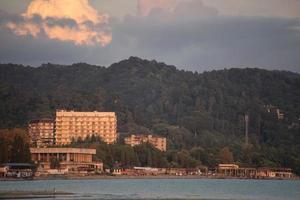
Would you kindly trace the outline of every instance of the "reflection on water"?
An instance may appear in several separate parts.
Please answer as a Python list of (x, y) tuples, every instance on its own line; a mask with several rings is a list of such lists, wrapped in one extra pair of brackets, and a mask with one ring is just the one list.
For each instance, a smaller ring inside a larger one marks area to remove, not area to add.
[[(50, 180), (28, 181), (6, 181), (0, 182), (0, 191), (10, 191), (8, 196), (0, 197), (0, 198), (5, 199), (9, 198), (16, 199), (103, 199), (190, 199), (213, 200), (281, 200), (298, 200), (300, 196), (300, 181), (243, 180), (221, 180), (199, 179), (130, 179), (126, 180), (122, 179), (115, 180)], [(14, 196), (10, 194), (18, 193), (12, 191), (29, 191), (26, 195)], [(39, 191), (41, 195), (33, 195), (34, 191)], [(53, 194), (48, 192), (54, 190)], [(43, 195), (42, 191), (47, 191)], [(60, 193), (65, 192), (66, 194)]]

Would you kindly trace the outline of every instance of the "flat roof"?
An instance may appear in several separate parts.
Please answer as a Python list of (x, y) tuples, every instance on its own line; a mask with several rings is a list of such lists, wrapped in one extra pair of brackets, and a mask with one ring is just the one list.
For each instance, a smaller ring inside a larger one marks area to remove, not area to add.
[(96, 111), (90, 112), (83, 112), (71, 111), (61, 110), (57, 110), (56, 112), (56, 116), (75, 116), (73, 117), (80, 116), (80, 117), (87, 116), (87, 117), (90, 116), (90, 117), (97, 116), (110, 117), (114, 117), (116, 116), (115, 112), (100, 112)]
[(0, 165), (2, 166), (17, 167), (31, 167), (35, 166), (35, 165), (28, 163), (4, 163)]
[(96, 154), (96, 149), (79, 148), (30, 148), (30, 152), (33, 153), (69, 153), (86, 154)]
[(40, 119), (33, 119), (28, 122), (30, 123), (54, 123), (54, 120), (49, 118), (42, 118)]
[(167, 138), (158, 135), (148, 134), (132, 134), (124, 138), (129, 138), (134, 137), (139, 139), (142, 138), (147, 138), (147, 139), (151, 137), (153, 139), (160, 138), (161, 139), (165, 139)]

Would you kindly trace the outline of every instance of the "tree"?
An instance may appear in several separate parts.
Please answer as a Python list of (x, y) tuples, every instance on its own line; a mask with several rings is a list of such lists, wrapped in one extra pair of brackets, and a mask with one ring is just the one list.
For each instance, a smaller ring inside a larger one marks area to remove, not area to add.
[(7, 143), (8, 142), (3, 139), (5, 138), (0, 138), (0, 163), (7, 163), (9, 160), (9, 149), (8, 149), (9, 147)]
[(60, 169), (60, 161), (56, 158), (58, 157), (52, 157), (50, 160), (50, 168), (53, 169)]
[(231, 151), (230, 151), (228, 147), (224, 147), (219, 153), (219, 158), (221, 163), (228, 164), (230, 164), (234, 162), (233, 155)]
[(0, 129), (0, 163), (7, 162), (15, 162), (19, 163), (26, 162), (31, 162), (31, 156), (29, 146), (29, 141), (27, 132), (23, 129), (13, 128), (15, 129)]
[[(200, 157), (190, 154), (192, 158), (210, 166), (220, 160), (219, 150), (229, 144), (236, 161), (246, 166), (261, 166), (265, 165), (274, 166), (287, 166), (299, 171), (297, 163), (300, 159), (299, 149), (300, 139), (299, 132), (300, 100), (300, 75), (296, 73), (279, 71), (270, 71), (259, 69), (233, 69), (221, 70), (199, 73), (178, 70), (173, 66), (137, 58), (130, 58), (106, 68), (80, 63), (69, 66), (46, 64), (40, 68), (26, 67), (21, 65), (7, 64), (0, 64), (0, 128), (25, 127), (30, 119), (42, 117), (54, 117), (55, 109), (60, 108), (88, 111), (100, 110), (117, 112), (118, 120), (118, 132), (141, 133), (151, 132), (166, 137), (168, 141), (168, 149), (179, 151), (185, 149), (189, 151), (193, 148), (201, 146), (204, 150)], [(99, 158), (110, 164), (118, 160), (128, 161), (127, 153), (122, 155), (115, 148), (101, 144), (100, 149), (104, 149)], [(249, 124), (249, 137), (251, 144), (255, 145), (255, 140), (260, 142), (249, 154), (241, 148), (244, 141), (244, 120), (239, 120), (241, 113), (248, 112), (251, 117)], [(283, 120), (278, 120), (276, 113), (267, 111), (268, 104), (281, 110), (285, 116)], [(8, 134), (6, 144), (0, 145), (8, 145), (8, 156), (10, 161), (11, 150), (14, 134)], [(155, 166), (158, 158), (145, 151), (150, 156), (146, 159)], [(94, 144), (82, 143), (81, 146), (98, 146)], [(171, 159), (172, 164), (180, 166)]]
[(10, 161), (13, 162), (20, 163), (27, 162), (31, 162), (31, 156), (29, 148), (29, 145), (25, 143), (23, 138), (20, 136), (15, 136), (15, 137), (12, 144), (11, 156)]

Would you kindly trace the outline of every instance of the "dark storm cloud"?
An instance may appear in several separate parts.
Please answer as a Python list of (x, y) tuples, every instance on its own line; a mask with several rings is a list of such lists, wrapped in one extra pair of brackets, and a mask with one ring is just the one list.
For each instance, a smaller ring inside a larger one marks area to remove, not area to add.
[[(37, 15), (33, 15), (33, 17), (25, 19), (19, 15), (14, 14), (10, 14), (0, 9), (0, 24), (4, 25), (9, 22), (12, 22), (16, 24), (21, 24), (25, 22), (30, 23), (37, 24), (35, 25), (40, 25), (44, 23), (51, 27), (52, 26), (58, 26), (65, 27), (63, 26), (73, 27), (77, 27), (78, 25), (76, 21), (72, 19), (68, 18), (59, 18), (47, 17), (46, 19), (42, 19), (41, 16)], [(88, 24), (92, 23), (88, 21), (84, 23)]]
[(0, 26), (10, 21), (18, 22), (23, 21), (22, 17), (18, 16), (20, 15), (11, 14), (1, 9), (0, 10)]
[(63, 18), (59, 19), (51, 17), (48, 17), (44, 20), (43, 20), (39, 17), (42, 23), (44, 21), (49, 27), (58, 26), (64, 27), (65, 26), (69, 27), (74, 28), (78, 27), (78, 25), (76, 21), (72, 19), (67, 18)]
[(291, 28), (300, 26), (300, 20), (296, 19), (263, 18), (253, 17), (229, 17), (220, 16), (208, 18), (199, 18), (191, 20), (178, 19), (174, 20), (159, 20), (156, 18), (128, 18), (119, 26), (115, 32), (124, 34), (119, 36), (133, 41), (133, 48), (141, 57), (152, 58), (165, 61), (171, 64), (175, 64), (185, 68), (202, 71), (214, 68), (235, 67), (240, 67), (244, 66), (251, 67), (263, 67), (273, 69), (285, 69), (299, 72), (300, 57), (298, 56), (300, 52), (300, 32)]
[(0, 30), (0, 40), (1, 46), (5, 46), (5, 48), (0, 48), (0, 59), (1, 63), (16, 63), (20, 64), (38, 66), (42, 63), (47, 63), (47, 62), (67, 64), (75, 60), (82, 52), (75, 48), (75, 45), (70, 43), (62, 43), (58, 41), (52, 40), (47, 39), (46, 37), (34, 38), (31, 36), (25, 36), (19, 37), (13, 34), (8, 30)]

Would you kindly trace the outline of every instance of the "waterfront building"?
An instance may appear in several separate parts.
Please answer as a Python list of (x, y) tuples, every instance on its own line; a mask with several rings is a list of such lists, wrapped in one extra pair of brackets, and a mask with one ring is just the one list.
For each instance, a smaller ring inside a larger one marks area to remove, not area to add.
[(68, 172), (68, 173), (72, 172), (85, 171), (103, 171), (103, 162), (94, 162), (93, 157), (96, 153), (96, 149), (76, 148), (30, 148), (31, 156), (32, 160), (37, 164), (39, 164), (39, 167), (43, 170), (51, 170), (51, 163), (54, 159), (59, 162), (60, 170), (64, 170)]
[(80, 112), (60, 110), (56, 112), (56, 117), (55, 136), (56, 144), (59, 145), (69, 144), (73, 139), (77, 139), (79, 138), (83, 139), (89, 136), (93, 135), (100, 136), (103, 141), (109, 144), (111, 144), (115, 142), (117, 138), (117, 120), (115, 112)]
[(242, 167), (242, 168), (237, 165), (233, 164), (219, 164), (217, 168), (217, 173), (219, 176), (226, 177), (233, 177), (254, 178), (292, 178), (293, 176), (292, 170), (289, 168), (269, 168), (265, 167), (256, 169), (257, 168)]
[(257, 176), (261, 178), (292, 178), (294, 176), (292, 172), (292, 169), (288, 168), (272, 168), (262, 167), (257, 169)]
[(166, 144), (167, 146), (166, 138), (164, 137), (155, 136), (151, 135), (130, 135), (130, 136), (125, 138), (125, 144), (127, 144), (131, 146), (135, 146), (144, 143), (149, 143), (153, 145), (153, 146), (161, 151), (166, 151)]
[(219, 164), (218, 167), (219, 170), (223, 170), (238, 169), (239, 167), (239, 166), (235, 164)]
[(31, 144), (34, 146), (46, 146), (53, 145), (54, 143), (54, 120), (50, 119), (37, 119), (35, 120), (31, 120), (29, 123), (28, 128), (29, 136), (30, 134)]
[(4, 163), (0, 165), (0, 178), (31, 178), (34, 176), (35, 166), (35, 165), (28, 163)]

